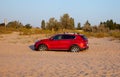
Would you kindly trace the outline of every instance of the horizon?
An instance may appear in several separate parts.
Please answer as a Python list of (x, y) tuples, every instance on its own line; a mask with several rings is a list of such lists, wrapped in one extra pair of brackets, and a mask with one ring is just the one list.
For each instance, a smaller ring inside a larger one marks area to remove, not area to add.
[(1, 11), (0, 14), (0, 23), (3, 23), (5, 18), (6, 20), (7, 18), (7, 22), (15, 21), (19, 21), (23, 24), (30, 24), (35, 27), (40, 27), (42, 19), (43, 20), (45, 20), (45, 22), (49, 22), (47, 21), (52, 17), (53, 17), (59, 21), (60, 18), (63, 14), (68, 13), (70, 17), (74, 18), (75, 24), (76, 27), (78, 22), (80, 22), (82, 27), (87, 20), (91, 23), (92, 26), (97, 25), (101, 22), (103, 22), (112, 19), (114, 22), (119, 23), (120, 23), (120, 9), (119, 11), (120, 5), (120, 1), (112, 0), (99, 0), (101, 1), (95, 0), (91, 1), (87, 0), (82, 0), (70, 1), (66, 1), (60, 0), (62, 1), (56, 0), (51, 1), (47, 0), (42, 1), (40, 0), (19, 0), (21, 1), (15, 0), (10, 1), (6, 0), (2, 0), (1, 2), (2, 4), (0, 6)]

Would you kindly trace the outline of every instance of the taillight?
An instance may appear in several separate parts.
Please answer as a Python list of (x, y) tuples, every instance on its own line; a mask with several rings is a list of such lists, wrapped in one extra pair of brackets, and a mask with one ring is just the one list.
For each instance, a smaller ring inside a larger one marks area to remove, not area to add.
[(84, 47), (84, 43), (80, 43), (80, 47), (84, 48), (82, 47)]

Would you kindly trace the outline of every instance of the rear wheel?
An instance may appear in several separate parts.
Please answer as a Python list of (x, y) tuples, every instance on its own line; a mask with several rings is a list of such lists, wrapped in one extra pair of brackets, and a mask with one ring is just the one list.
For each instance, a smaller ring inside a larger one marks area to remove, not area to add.
[(39, 45), (38, 50), (41, 51), (47, 51), (48, 49), (46, 45), (42, 44), (43, 45)]
[(77, 45), (73, 45), (70, 49), (71, 52), (79, 52), (80, 50), (80, 49)]

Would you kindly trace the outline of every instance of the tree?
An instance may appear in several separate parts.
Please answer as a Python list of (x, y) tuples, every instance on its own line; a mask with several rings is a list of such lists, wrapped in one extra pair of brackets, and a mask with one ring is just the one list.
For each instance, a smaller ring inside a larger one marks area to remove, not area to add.
[(44, 31), (46, 29), (45, 24), (45, 20), (42, 20), (41, 25), (41, 27)]
[(54, 31), (54, 30), (57, 31), (59, 29), (58, 22), (55, 18), (50, 18), (48, 23), (47, 24), (46, 29), (48, 29)]
[(74, 29), (75, 28), (74, 19), (75, 18), (70, 18), (70, 20), (68, 21), (70, 21), (68, 29)]
[(30, 29), (33, 27), (29, 24), (27, 24), (26, 23), (25, 28)]
[(95, 25), (96, 26), (92, 26), (92, 32), (97, 32), (98, 31), (98, 27)]
[(106, 26), (111, 30), (113, 29), (113, 20), (107, 20), (106, 22)]
[(92, 30), (91, 25), (88, 20), (87, 20), (83, 27), (83, 30), (87, 32), (91, 32)]
[(13, 28), (17, 29), (23, 27), (24, 25), (18, 21), (11, 21), (13, 22), (9, 22), (7, 25), (7, 27)]
[(100, 23), (100, 25), (98, 27), (98, 32), (108, 32), (109, 30), (109, 28), (105, 26), (107, 25), (104, 23)]
[(5, 25), (5, 23), (0, 23), (0, 27), (4, 27)]
[(74, 29), (74, 19), (67, 14), (64, 14), (60, 19), (60, 21), (62, 25), (62, 29)]
[(112, 19), (110, 20), (105, 21), (107, 22), (103, 22), (103, 23), (107, 29), (108, 28), (109, 30), (113, 30), (118, 29), (118, 25), (115, 21), (114, 23)]
[(77, 26), (77, 29), (80, 30), (81, 28), (81, 26), (80, 21)]
[(116, 24), (116, 29), (120, 30), (120, 24)]

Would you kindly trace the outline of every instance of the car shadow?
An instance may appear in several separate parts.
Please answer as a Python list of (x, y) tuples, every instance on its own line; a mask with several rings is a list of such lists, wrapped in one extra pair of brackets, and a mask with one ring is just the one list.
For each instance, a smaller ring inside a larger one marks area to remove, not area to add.
[(29, 48), (34, 51), (36, 51), (34, 49), (34, 45), (30, 45)]

